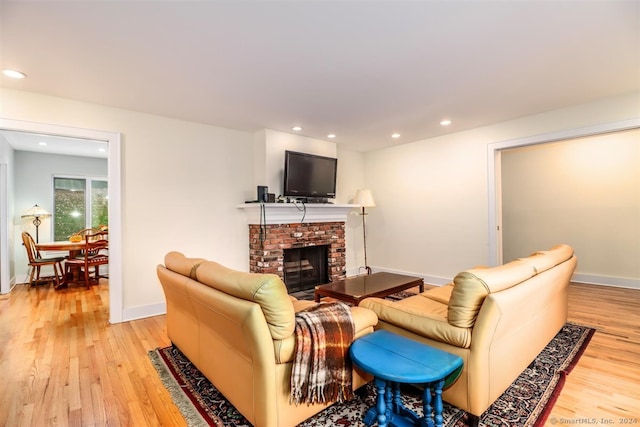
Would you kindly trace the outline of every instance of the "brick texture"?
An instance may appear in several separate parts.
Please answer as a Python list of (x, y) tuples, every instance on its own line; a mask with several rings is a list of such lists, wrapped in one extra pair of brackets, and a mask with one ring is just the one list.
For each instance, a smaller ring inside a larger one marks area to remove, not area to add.
[(278, 275), (284, 280), (284, 249), (324, 245), (328, 245), (328, 262), (327, 269), (330, 281), (343, 280), (346, 276), (345, 223), (341, 222), (276, 224), (262, 226), (255, 224), (249, 225), (250, 265), (250, 271), (257, 273), (270, 273)]

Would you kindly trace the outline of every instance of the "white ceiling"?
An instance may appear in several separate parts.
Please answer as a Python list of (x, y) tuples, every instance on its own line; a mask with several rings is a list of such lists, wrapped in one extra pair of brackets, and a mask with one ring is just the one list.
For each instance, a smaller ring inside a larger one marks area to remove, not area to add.
[[(290, 132), (293, 125), (303, 126), (302, 135), (325, 140), (328, 133), (338, 134), (334, 141), (349, 148), (363, 151), (414, 141), (640, 90), (640, 1), (267, 1), (0, 1), (0, 67), (22, 70), (29, 77), (20, 81), (2, 77), (1, 86), (252, 132), (264, 128)], [(454, 120), (450, 127), (439, 126), (442, 118)], [(389, 136), (395, 131), (403, 135), (396, 141)]]
[(100, 141), (41, 134), (6, 130), (0, 130), (0, 136), (4, 137), (15, 150), (57, 154), (89, 157), (108, 158), (108, 147), (106, 142)]

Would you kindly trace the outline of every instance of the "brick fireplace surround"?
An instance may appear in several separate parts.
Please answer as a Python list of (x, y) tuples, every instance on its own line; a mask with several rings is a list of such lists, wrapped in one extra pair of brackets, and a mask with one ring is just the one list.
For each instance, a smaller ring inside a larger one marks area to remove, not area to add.
[(331, 282), (345, 279), (346, 271), (345, 240), (345, 222), (324, 222), (320, 223), (277, 224), (262, 226), (254, 224), (249, 225), (250, 259), (250, 271), (258, 273), (271, 273), (279, 275), (284, 280), (284, 250), (294, 248), (313, 246), (328, 245), (328, 275)]
[(324, 204), (316, 205), (308, 204), (304, 206), (304, 214), (300, 212), (300, 207), (292, 204), (242, 204), (237, 207), (244, 209), (249, 223), (249, 241), (250, 271), (258, 273), (271, 273), (276, 274), (284, 280), (284, 249), (328, 245), (328, 261), (327, 270), (330, 282), (337, 281), (346, 278), (346, 260), (345, 225), (348, 213), (358, 206), (354, 205), (344, 205)]

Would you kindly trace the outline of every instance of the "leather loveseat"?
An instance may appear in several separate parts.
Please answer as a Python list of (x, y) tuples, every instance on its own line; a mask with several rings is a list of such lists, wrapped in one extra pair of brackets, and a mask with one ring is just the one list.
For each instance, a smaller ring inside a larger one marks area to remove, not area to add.
[(426, 291), (415, 296), (396, 302), (375, 298), (367, 298), (358, 305), (373, 310), (379, 317), (378, 328), (386, 329), (463, 357), (464, 365), (460, 378), (442, 394), (444, 400), (476, 416), (474, 422), (499, 397), (559, 331), (567, 321), (568, 286), (577, 262), (570, 245), (558, 245), (547, 251), (541, 251), (494, 268), (475, 268), (457, 274), (452, 283)]
[[(165, 265), (158, 265), (157, 273), (165, 294), (167, 307), (167, 332), (170, 339), (254, 427), (293, 427), (331, 404), (290, 404), (290, 379), (295, 346), (295, 312), (316, 304), (311, 301), (300, 301), (288, 295), (285, 285), (277, 275), (248, 273), (231, 270), (217, 263), (198, 258), (188, 258), (177, 252), (170, 252), (165, 257)], [(356, 338), (372, 332), (378, 320), (372, 311), (353, 306), (352, 312)], [(371, 380), (370, 376), (353, 369), (353, 390)]]

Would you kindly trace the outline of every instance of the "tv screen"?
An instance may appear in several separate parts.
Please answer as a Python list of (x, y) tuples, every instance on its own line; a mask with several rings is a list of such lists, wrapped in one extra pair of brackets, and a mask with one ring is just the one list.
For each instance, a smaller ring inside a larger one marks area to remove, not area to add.
[(335, 198), (336, 186), (337, 159), (333, 158), (291, 151), (285, 151), (284, 180), (283, 196), (306, 198)]

